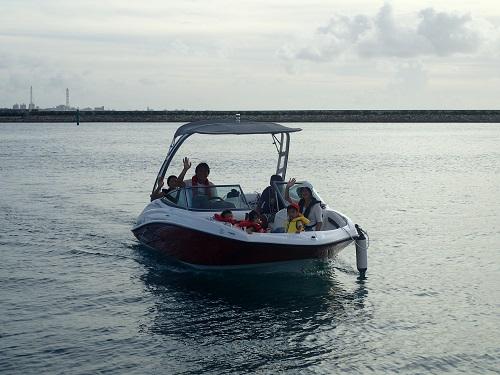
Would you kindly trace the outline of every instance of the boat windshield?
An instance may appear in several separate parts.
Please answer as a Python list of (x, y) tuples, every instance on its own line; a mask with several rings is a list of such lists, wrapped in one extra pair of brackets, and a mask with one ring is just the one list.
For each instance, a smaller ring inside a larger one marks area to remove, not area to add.
[(161, 199), (167, 204), (176, 206), (180, 208), (191, 210), (212, 211), (220, 211), (225, 209), (238, 210), (249, 210), (250, 208), (247, 202), (240, 185), (215, 185), (208, 187), (185, 187), (173, 190)]

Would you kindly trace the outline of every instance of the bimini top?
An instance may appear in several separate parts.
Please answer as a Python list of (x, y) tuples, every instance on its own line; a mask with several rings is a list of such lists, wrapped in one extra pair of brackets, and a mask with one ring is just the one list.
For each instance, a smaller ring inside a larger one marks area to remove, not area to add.
[(176, 138), (183, 135), (200, 134), (210, 134), (214, 135), (227, 134), (273, 134), (297, 132), (303, 130), (300, 128), (289, 128), (279, 124), (270, 122), (254, 122), (227, 120), (215, 120), (211, 121), (198, 121), (185, 124), (178, 128), (174, 136)]

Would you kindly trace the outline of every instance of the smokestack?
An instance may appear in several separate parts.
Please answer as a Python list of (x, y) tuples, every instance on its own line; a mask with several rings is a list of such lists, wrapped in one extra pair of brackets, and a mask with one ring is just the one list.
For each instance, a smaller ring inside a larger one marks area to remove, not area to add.
[(30, 86), (30, 101), (28, 106), (28, 110), (30, 110), (30, 111), (34, 109), (35, 109), (35, 107), (33, 101), (33, 95), (32, 86)]
[(69, 109), (69, 90), (70, 89), (66, 88), (66, 109)]

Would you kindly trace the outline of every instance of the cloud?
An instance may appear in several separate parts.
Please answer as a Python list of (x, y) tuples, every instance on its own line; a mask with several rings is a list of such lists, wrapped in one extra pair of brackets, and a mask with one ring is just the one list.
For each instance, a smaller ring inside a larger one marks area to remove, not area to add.
[(345, 40), (349, 42), (356, 42), (363, 33), (370, 29), (370, 22), (369, 18), (363, 15), (358, 15), (352, 18), (341, 15), (335, 15), (326, 26), (319, 27), (317, 31), (321, 34), (330, 34), (339, 40)]
[(448, 56), (456, 54), (468, 54), (476, 52), (483, 41), (478, 30), (474, 29), (471, 16), (442, 12), (438, 12), (432, 8), (427, 8), (415, 13), (413, 18), (408, 20), (396, 19), (391, 4), (384, 4), (374, 16), (359, 14), (351, 17), (343, 15), (335, 15), (324, 25), (318, 28), (312, 40), (307, 41), (307, 47), (297, 47), (294, 54), (295, 59), (322, 62), (329, 61), (344, 55), (354, 55), (364, 57), (379, 57), (412, 58), (422, 56)]
[(475, 52), (481, 42), (479, 33), (471, 29), (468, 25), (471, 20), (471, 15), (460, 16), (452, 15), (442, 12), (437, 12), (431, 8), (427, 8), (420, 12), (421, 21), (417, 29), (418, 34), (423, 36), (433, 47), (434, 52), (438, 55), (446, 56), (455, 53), (464, 53)]
[(449, 93), (458, 93), (471, 103), (490, 107), (497, 107), (500, 52), (500, 20), (498, 7), (479, 2), (464, 5), (444, 0), (430, 9), (408, 0), (385, 5), (381, 3), (341, 1), (315, 0), (306, 4), (303, 0), (259, 0), (235, 3), (228, 0), (217, 0), (213, 2), (160, 0), (137, 2), (118, 0), (43, 0), (0, 0), (4, 12), (0, 12), (0, 106), (10, 106), (29, 97), (29, 87), (33, 86), (37, 106), (48, 107), (65, 102), (65, 87), (70, 89), (71, 103), (82, 107), (104, 105), (108, 108), (173, 108), (210, 109), (245, 108), (363, 108), (435, 105), (450, 99)]

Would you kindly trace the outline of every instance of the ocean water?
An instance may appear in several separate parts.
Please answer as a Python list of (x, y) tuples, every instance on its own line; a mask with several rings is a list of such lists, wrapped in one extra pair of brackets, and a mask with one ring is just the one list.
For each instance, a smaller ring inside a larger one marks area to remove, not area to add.
[[(358, 280), (354, 246), (349, 246), (334, 261), (293, 273), (247, 273), (199, 272), (181, 267), (137, 243), (130, 230), (146, 203), (157, 173), (178, 124), (70, 124), (0, 124), (0, 374), (229, 374), (252, 373), (327, 374), (338, 373), (483, 374), (500, 372), (500, 131), (499, 124), (290, 124), (304, 129), (293, 135), (287, 176), (311, 181), (326, 201), (369, 231), (370, 242), (367, 279)], [(205, 160), (211, 165), (211, 180), (220, 183), (240, 183), (246, 192), (262, 190), (275, 168), (276, 152), (269, 136), (193, 136), (181, 150), (172, 172), (180, 172), (182, 156), (189, 156), (194, 164)]]

